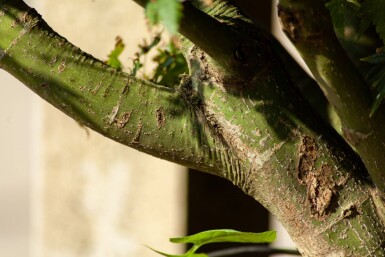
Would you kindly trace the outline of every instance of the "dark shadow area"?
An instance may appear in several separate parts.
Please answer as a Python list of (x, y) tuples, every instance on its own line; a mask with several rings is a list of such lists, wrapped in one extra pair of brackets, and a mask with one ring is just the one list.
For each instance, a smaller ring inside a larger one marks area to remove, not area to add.
[(266, 31), (270, 31), (271, 29), (271, 24), (272, 4), (272, 0), (259, 0), (255, 1), (245, 0), (234, 0), (233, 2), (243, 11), (246, 16), (250, 17), (258, 17), (258, 19), (257, 20), (253, 18), (252, 20), (257, 23), (263, 26), (266, 30)]
[[(256, 201), (242, 192), (241, 190), (228, 181), (219, 177), (196, 171), (190, 170), (188, 176), (188, 209), (187, 234), (189, 235), (212, 229), (233, 229), (246, 232), (263, 232), (268, 230), (268, 211)], [(202, 247), (199, 251), (205, 253), (226, 248), (243, 246), (244, 244), (222, 243), (218, 244), (212, 244)], [(232, 256), (247, 257), (256, 257), (254, 256), (265, 257), (269, 255), (264, 254), (248, 253), (245, 253)]]
[[(228, 181), (219, 177), (196, 171), (190, 169), (188, 176), (188, 207), (187, 234), (189, 235), (208, 230), (225, 228), (251, 232), (262, 232), (268, 230), (269, 215), (267, 210), (255, 200), (245, 194), (238, 188)], [(271, 0), (257, 1), (252, 1), (236, 0), (236, 4), (240, 6), (244, 10), (248, 10), (254, 14), (249, 16), (260, 17), (262, 18), (257, 22), (261, 24), (269, 31), (271, 26)], [(202, 247), (199, 251), (206, 252), (241, 246), (245, 244), (224, 243), (219, 244), (212, 244)], [(246, 257), (253, 257), (258, 256), (263, 257), (267, 257), (269, 254), (244, 253), (233, 256)]]

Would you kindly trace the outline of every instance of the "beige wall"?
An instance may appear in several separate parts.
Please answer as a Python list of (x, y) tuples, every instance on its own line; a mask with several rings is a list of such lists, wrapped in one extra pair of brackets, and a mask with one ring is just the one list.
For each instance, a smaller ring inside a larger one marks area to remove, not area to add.
[[(168, 244), (168, 237), (184, 233), (185, 189), (184, 168), (145, 155), (111, 141), (81, 127), (75, 122), (45, 105), (44, 110), (42, 137), (44, 140), (42, 169), (43, 183), (41, 195), (42, 204), (41, 211), (36, 220), (40, 224), (37, 228), (38, 249), (35, 256), (93, 256), (158, 256), (144, 247), (143, 244), (174, 253), (178, 250)], [(122, 36), (127, 46), (125, 58), (137, 50), (137, 45), (146, 35), (147, 30), (143, 16), (143, 10), (131, 1), (124, 0), (108, 1), (47, 0), (40, 2), (37, 8), (52, 27), (71, 42), (100, 59), (105, 59), (112, 48), (117, 35)]]
[(0, 98), (0, 201), (0, 256), (14, 257), (25, 256), (29, 253), (30, 225), (30, 209), (31, 205), (30, 196), (31, 190), (30, 181), (31, 167), (32, 135), (33, 137), (31, 111), (33, 99), (33, 94), (12, 77), (0, 69), (0, 87), (1, 91)]
[[(159, 256), (143, 246), (147, 245), (163, 251), (178, 253), (182, 247), (168, 243), (168, 238), (184, 234), (185, 214), (185, 168), (157, 159), (145, 155), (118, 144), (81, 127), (72, 120), (43, 102), (3, 71), (0, 75), (0, 84), (3, 92), (0, 96), (0, 118), (1, 122), (0, 149), (0, 256), (12, 257), (31, 256), (41, 257), (62, 256), (93, 256)], [(147, 32), (142, 9), (127, 0), (104, 1), (98, 0), (67, 1), (51, 0), (36, 0), (30, 2), (43, 16), (54, 29), (84, 50), (103, 60), (114, 46), (115, 36), (119, 35), (123, 37), (129, 50), (123, 58), (133, 54)]]

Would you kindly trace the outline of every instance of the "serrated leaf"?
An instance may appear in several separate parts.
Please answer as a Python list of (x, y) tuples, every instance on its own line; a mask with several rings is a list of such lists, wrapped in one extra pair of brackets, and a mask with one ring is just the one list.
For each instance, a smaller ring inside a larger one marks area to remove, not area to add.
[(146, 7), (146, 15), (152, 25), (157, 25), (160, 21), (171, 34), (177, 34), (179, 26), (179, 22), (181, 18), (182, 12), (182, 7), (183, 7), (181, 2), (177, 0), (153, 0), (148, 3)]
[(381, 80), (385, 73), (385, 66), (380, 64), (378, 65), (376, 65), (368, 71), (366, 78), (368, 82), (372, 87), (374, 90), (378, 84), (379, 81)]
[(121, 69), (122, 67), (122, 65), (119, 59), (119, 57), (123, 51), (125, 47), (125, 46), (121, 38), (117, 36), (116, 40), (115, 47), (108, 56), (107, 64), (117, 69)]
[(329, 10), (332, 18), (333, 19), (333, 23), (335, 27), (339, 34), (342, 34), (345, 26), (345, 5), (344, 7), (345, 0), (332, 0), (327, 3), (326, 2), (326, 6)]
[[(356, 0), (331, 0), (326, 3), (326, 7), (329, 9), (333, 22), (335, 28), (339, 35), (344, 35), (344, 31), (345, 27), (349, 25), (349, 18), (347, 19), (348, 16), (359, 17), (361, 16), (360, 10), (361, 8), (361, 3)], [(370, 22), (364, 24), (360, 22), (360, 33), (364, 32), (367, 28), (369, 26)]]
[(385, 43), (385, 21), (384, 17), (385, 9), (385, 1), (381, 0), (364, 0), (362, 4), (362, 9), (364, 16), (364, 20), (368, 19), (372, 22), (384, 43)]
[(269, 243), (274, 241), (276, 237), (276, 231), (269, 231), (260, 233), (244, 232), (228, 229), (220, 229), (218, 230), (211, 230), (202, 232), (189, 236), (178, 238), (171, 238), (170, 241), (174, 243), (192, 243), (196, 245), (202, 245), (210, 243), (226, 242), (249, 243)]
[(368, 72), (366, 78), (367, 81), (371, 86), (376, 97), (375, 98), (370, 111), (370, 118), (376, 112), (378, 108), (384, 100), (385, 92), (385, 52), (382, 51), (373, 55), (360, 59), (374, 65), (372, 67)]
[(372, 79), (372, 87), (374, 87), (375, 88), (376, 96), (370, 112), (370, 117), (372, 116), (381, 104), (383, 102), (385, 94), (385, 67), (381, 67), (377, 73), (373, 75), (370, 79)]

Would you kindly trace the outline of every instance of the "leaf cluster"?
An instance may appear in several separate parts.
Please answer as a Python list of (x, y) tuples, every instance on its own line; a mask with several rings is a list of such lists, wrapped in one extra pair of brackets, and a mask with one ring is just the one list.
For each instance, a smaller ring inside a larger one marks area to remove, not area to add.
[[(129, 72), (131, 76), (138, 76), (138, 73), (145, 65), (143, 61), (152, 49), (156, 49), (156, 54), (152, 59), (156, 66), (152, 74), (148, 75), (144, 74), (143, 77), (148, 80), (157, 84), (160, 84), (164, 86), (171, 87), (178, 84), (180, 80), (179, 75), (187, 72), (188, 70), (186, 61), (179, 49), (173, 41), (170, 41), (166, 48), (159, 46), (161, 39), (161, 32), (152, 37), (151, 42), (147, 43), (144, 39), (143, 44), (139, 44), (139, 51), (135, 53), (132, 59), (132, 66)], [(107, 64), (119, 70), (124, 68), (121, 61), (119, 59), (125, 47), (123, 40), (119, 37), (117, 37), (115, 47), (108, 56)]]
[(169, 32), (172, 35), (177, 33), (179, 26), (179, 22), (182, 16), (182, 9), (183, 7), (181, 1), (169, 0), (158, 0), (154, 1), (151, 1), (147, 4), (146, 9), (146, 15), (151, 25), (156, 25), (162, 23)]

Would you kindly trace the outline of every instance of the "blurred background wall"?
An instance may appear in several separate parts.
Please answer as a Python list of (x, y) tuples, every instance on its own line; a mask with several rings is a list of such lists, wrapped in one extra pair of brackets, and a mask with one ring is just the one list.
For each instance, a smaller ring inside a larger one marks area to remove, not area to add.
[[(6, 73), (0, 70), (0, 122), (0, 257), (60, 257), (159, 256), (143, 246), (147, 245), (166, 252), (177, 253), (183, 250), (180, 246), (169, 244), (167, 238), (212, 228), (231, 228), (252, 231), (261, 231), (268, 228), (268, 224), (275, 229), (279, 229), (278, 240), (285, 243), (286, 237), (279, 224), (269, 217), (265, 210), (225, 181), (207, 175), (189, 172), (184, 168), (143, 154), (118, 144), (82, 127), (44, 102)], [(121, 36), (126, 44), (126, 50), (122, 59), (127, 60), (138, 49), (137, 45), (148, 36), (143, 10), (131, 1), (125, 0), (106, 1), (102, 0), (29, 0), (28, 3), (39, 11), (54, 30), (85, 51), (104, 61), (114, 45), (116, 36)], [(277, 35), (282, 38), (275, 19), (271, 24), (265, 8), (260, 10), (267, 28), (272, 27)], [(270, 0), (259, 2), (271, 6)], [(236, 224), (230, 221), (242, 221)]]
[[(179, 248), (168, 243), (168, 237), (184, 234), (186, 186), (184, 168), (146, 155), (118, 144), (80, 126), (75, 122), (39, 99), (16, 81), (2, 72), (0, 81), (2, 86), (0, 119), (2, 124), (0, 159), (1, 167), (0, 194), (0, 256), (8, 257), (35, 256), (155, 256), (143, 244), (169, 252), (178, 252)], [(106, 59), (109, 52), (113, 49), (116, 35), (122, 36), (129, 50), (122, 59), (126, 59), (138, 49), (137, 45), (146, 37), (147, 29), (142, 9), (131, 1), (124, 0), (106, 1), (93, 1), (89, 0), (77, 1), (35, 0), (28, 3), (40, 12), (53, 29), (84, 50), (100, 59)]]

